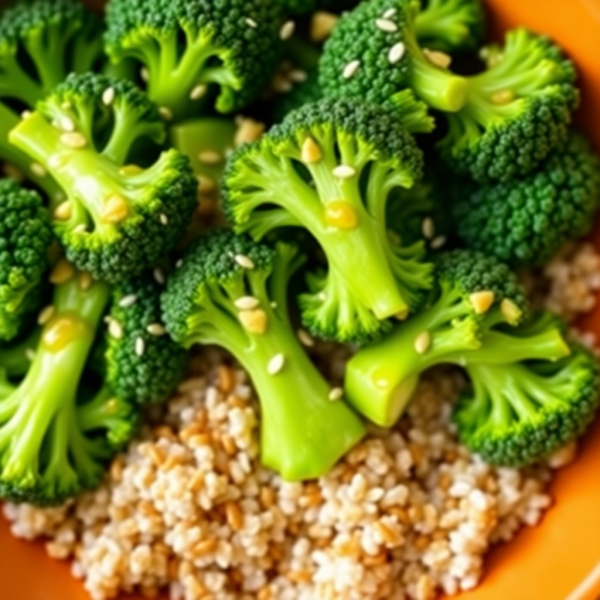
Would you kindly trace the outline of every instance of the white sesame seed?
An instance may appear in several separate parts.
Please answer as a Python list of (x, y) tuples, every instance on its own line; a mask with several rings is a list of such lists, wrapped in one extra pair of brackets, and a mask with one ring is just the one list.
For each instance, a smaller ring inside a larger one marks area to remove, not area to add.
[(328, 395), (330, 401), (336, 401), (340, 400), (343, 396), (344, 392), (343, 388), (339, 387), (335, 387), (330, 391), (329, 396)]
[(289, 73), (289, 77), (293, 82), (297, 83), (301, 83), (306, 81), (308, 77), (308, 75), (306, 71), (299, 69), (294, 69)]
[(135, 351), (136, 355), (140, 357), (144, 355), (145, 349), (145, 343), (143, 339), (144, 338), (138, 337), (135, 342)]
[(183, 259), (178, 259), (176, 263), (175, 264), (175, 268), (178, 269), (182, 267), (184, 262)]
[(109, 87), (104, 90), (104, 91), (102, 95), (102, 100), (105, 105), (108, 106), (112, 104), (115, 98), (115, 90), (113, 87)]
[(159, 268), (155, 268), (153, 272), (153, 274), (155, 281), (161, 285), (165, 283), (165, 279), (164, 272)]
[(257, 28), (258, 25), (256, 21), (250, 18), (246, 18), (245, 21), (248, 26), (252, 28)]
[(74, 132), (75, 130), (75, 124), (73, 120), (69, 117), (67, 116), (63, 116), (60, 120), (59, 125), (60, 123), (60, 128), (66, 132)]
[(216, 151), (208, 149), (209, 150), (203, 150), (198, 153), (197, 157), (200, 162), (207, 165), (216, 165), (222, 162), (223, 158), (222, 154)]
[(108, 329), (109, 335), (115, 339), (121, 339), (123, 336), (123, 329), (121, 324), (115, 319), (111, 318), (108, 324)]
[(137, 296), (134, 294), (130, 294), (125, 296), (119, 301), (119, 306), (123, 308), (127, 308), (133, 305), (137, 300)]
[(35, 350), (31, 348), (27, 348), (25, 351), (25, 355), (26, 357), (29, 361), (33, 361), (35, 358), (36, 354)]
[(426, 217), (422, 223), (422, 231), (423, 235), (426, 239), (430, 239), (434, 237), (435, 233), (435, 223), (431, 217)]
[(242, 255), (236, 255), (234, 259), (236, 263), (240, 266), (245, 269), (251, 270), (255, 268), (255, 264), (254, 263), (248, 256)]
[(68, 163), (69, 159), (65, 154), (61, 153), (57, 153), (50, 156), (48, 160), (48, 166), (52, 169), (60, 169)]
[(171, 121), (173, 118), (173, 114), (170, 108), (169, 108), (165, 106), (160, 106), (162, 107), (159, 107), (158, 111), (162, 119), (166, 121)]
[(430, 245), (432, 249), (440, 249), (446, 244), (447, 240), (448, 239), (444, 236), (439, 236), (435, 238), (432, 241)]
[(81, 133), (77, 132), (66, 132), (61, 135), (60, 139), (63, 144), (72, 148), (78, 149), (83, 148), (87, 145), (87, 141), (85, 137)]
[(272, 357), (268, 364), (267, 371), (269, 375), (275, 375), (279, 373), (283, 368), (285, 363), (285, 359), (284, 355), (280, 353)]
[(425, 354), (430, 347), (431, 343), (431, 334), (427, 331), (423, 331), (416, 337), (414, 345), (415, 349), (418, 354)]
[(252, 296), (244, 296), (237, 299), (234, 303), (235, 307), (241, 310), (250, 310), (257, 307), (261, 304), (258, 299)]
[(315, 344), (315, 342), (308, 332), (303, 329), (299, 329), (297, 333), (298, 338), (303, 345), (307, 347), (313, 347)]
[(191, 90), (190, 95), (190, 99), (194, 101), (199, 100), (204, 97), (208, 89), (206, 84), (198, 84)]
[(391, 48), (388, 55), (388, 59), (391, 64), (394, 64), (400, 61), (403, 57), (405, 53), (405, 46), (403, 42), (398, 42)]
[(31, 172), (35, 175), (39, 177), (43, 177), (46, 176), (47, 172), (45, 168), (41, 165), (38, 163), (32, 163), (30, 167)]
[(347, 165), (339, 165), (333, 169), (333, 175), (338, 178), (342, 179), (346, 179), (351, 178), (356, 174), (356, 170), (352, 167)]
[(381, 18), (376, 20), (376, 25), (381, 31), (392, 33), (397, 31), (398, 29), (397, 25), (392, 21), (388, 19)]
[(21, 118), (24, 120), (28, 119), (32, 114), (32, 112), (28, 110), (24, 110), (21, 114)]
[(277, 302), (271, 302), (270, 305), (273, 309), (277, 309), (278, 307), (278, 306)]
[(164, 213), (160, 215), (160, 221), (162, 225), (168, 225), (168, 217)]
[(141, 79), (145, 82), (148, 82), (150, 77), (148, 69), (146, 67), (142, 67), (140, 70), (140, 75)]
[(73, 229), (73, 232), (79, 234), (83, 234), (88, 232), (86, 224), (82, 223), (78, 225)]
[(281, 28), (279, 34), (281, 40), (288, 40), (293, 34), (295, 30), (295, 22), (290, 20), (284, 23)]
[(43, 309), (40, 312), (37, 320), (38, 324), (43, 326), (51, 320), (55, 313), (55, 308), (51, 304)]
[(383, 16), (384, 19), (389, 19), (396, 15), (397, 14), (397, 10), (394, 8), (390, 8), (385, 11), (382, 16)]
[(343, 76), (346, 80), (354, 76), (358, 70), (361, 64), (359, 60), (354, 60), (347, 64), (344, 68), (343, 72)]
[(162, 336), (166, 334), (166, 330), (164, 326), (162, 324), (158, 323), (152, 323), (154, 324), (150, 324), (147, 328), (148, 333), (155, 336)]

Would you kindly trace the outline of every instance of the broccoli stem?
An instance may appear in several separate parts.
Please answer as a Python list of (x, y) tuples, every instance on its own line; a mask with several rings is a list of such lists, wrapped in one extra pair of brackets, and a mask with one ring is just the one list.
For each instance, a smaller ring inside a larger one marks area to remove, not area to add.
[(461, 9), (467, 10), (461, 6), (463, 4), (462, 0), (457, 2), (445, 0), (429, 0), (426, 8), (420, 11), (415, 20), (415, 29), (416, 37), (422, 42), (434, 42), (439, 40), (451, 42), (453, 45), (457, 46), (464, 42), (468, 37), (470, 33), (468, 27), (464, 25)]
[(21, 101), (29, 107), (34, 107), (38, 101), (42, 99), (43, 93), (41, 86), (24, 71), (15, 58), (14, 60), (5, 62), (2, 66), (2, 76), (0, 84), (0, 96), (3, 98), (12, 98)]
[(38, 345), (40, 336), (40, 332), (37, 327), (28, 337), (16, 344), (5, 347), (0, 346), (0, 368), (5, 372), (8, 377), (18, 377), (26, 374), (30, 367), (31, 361), (29, 357), (29, 352), (34, 352)]
[(7, 462), (3, 465), (2, 476), (3, 481), (19, 481), (22, 487), (32, 487), (37, 485), (39, 469), (47, 465), (40, 464), (39, 458), (43, 443), (50, 428), (63, 450), (54, 447), (49, 464), (52, 468), (56, 459), (67, 457), (68, 437), (70, 415), (74, 410), (80, 378), (95, 338), (95, 332), (109, 299), (109, 287), (97, 282), (88, 291), (82, 291), (74, 279), (57, 287), (54, 301), (55, 315), (44, 327), (35, 357), (25, 378), (12, 395), (2, 402), (16, 404), (16, 410), (0, 431), (0, 452), (11, 448)]

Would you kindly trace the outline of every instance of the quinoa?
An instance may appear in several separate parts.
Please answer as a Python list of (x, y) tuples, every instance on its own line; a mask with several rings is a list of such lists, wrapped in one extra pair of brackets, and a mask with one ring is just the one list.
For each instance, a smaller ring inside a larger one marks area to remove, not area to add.
[[(556, 453), (544, 464), (520, 470), (490, 467), (459, 443), (449, 414), (465, 380), (456, 369), (436, 368), (425, 375), (407, 412), (393, 429), (370, 427), (368, 435), (325, 478), (303, 483), (288, 483), (260, 465), (258, 442), (259, 407), (246, 375), (220, 352), (208, 348), (191, 360), (189, 377), (165, 407), (155, 407), (138, 440), (114, 460), (103, 487), (53, 510), (8, 504), (3, 507), (14, 535), (28, 539), (43, 537), (50, 557), (71, 560), (73, 575), (82, 579), (93, 600), (103, 600), (136, 590), (151, 598), (167, 588), (171, 600), (432, 600), (441, 593), (452, 594), (475, 587), (481, 579), (485, 554), (491, 545), (509, 541), (524, 526), (535, 526), (552, 500), (545, 491), (553, 470), (573, 460), (577, 450), (574, 443)], [(547, 292), (546, 305), (570, 319), (594, 307), (593, 292), (599, 288), (600, 259), (589, 244), (572, 245), (548, 265), (542, 285)], [(312, 350), (334, 387), (341, 382), (348, 350), (319, 342)]]

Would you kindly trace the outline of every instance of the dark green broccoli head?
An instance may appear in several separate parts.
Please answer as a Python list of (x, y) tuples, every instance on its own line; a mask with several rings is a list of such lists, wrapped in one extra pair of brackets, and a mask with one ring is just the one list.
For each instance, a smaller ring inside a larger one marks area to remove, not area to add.
[(416, 34), (421, 45), (436, 50), (447, 52), (464, 51), (476, 49), (484, 38), (485, 32), (485, 12), (481, 0), (427, 0), (415, 20)]
[(444, 111), (457, 111), (465, 104), (468, 89), (465, 79), (433, 64), (425, 55), (417, 40), (416, 19), (420, 9), (419, 0), (372, 0), (360, 3), (353, 11), (343, 15), (325, 46), (320, 63), (320, 83), (324, 96), (338, 98), (354, 97), (373, 103), (394, 107), (396, 95), (406, 89), (412, 89), (416, 97), (432, 107)]
[(162, 288), (152, 276), (146, 275), (117, 286), (113, 289), (108, 342), (108, 347), (105, 355), (108, 384), (118, 397), (139, 404), (163, 402), (172, 392), (184, 375), (186, 352), (171, 340), (161, 322), (160, 295)]
[(177, 120), (198, 114), (210, 102), (219, 112), (228, 113), (241, 109), (255, 99), (267, 83), (275, 68), (279, 50), (280, 8), (276, 0), (111, 0), (107, 7), (107, 29), (105, 40), (107, 53), (115, 63), (129, 57), (138, 60), (147, 71), (147, 84), (149, 97), (161, 106), (169, 109)]
[(600, 370), (597, 358), (581, 346), (573, 344), (572, 353), (558, 362), (540, 361), (496, 365), (476, 364), (467, 367), (472, 384), (472, 391), (464, 396), (455, 408), (454, 417), (460, 437), (470, 450), (481, 455), (486, 462), (503, 466), (521, 467), (541, 459), (580, 436), (594, 418), (598, 405), (600, 386)]
[(454, 212), (457, 232), (468, 247), (485, 252), (513, 265), (539, 266), (548, 261), (566, 241), (584, 235), (590, 230), (600, 199), (600, 162), (585, 138), (572, 133), (567, 144), (554, 152), (534, 171), (528, 175), (505, 183), (474, 184), (458, 181), (455, 192)]
[(223, 194), (226, 212), (238, 232), (248, 232), (256, 239), (262, 239), (269, 232), (287, 226), (305, 228), (317, 240), (328, 261), (327, 281), (318, 276), (311, 292), (301, 298), (305, 325), (316, 334), (328, 337), (337, 331), (339, 341), (358, 341), (375, 337), (384, 319), (416, 309), (432, 284), (431, 265), (426, 262), (424, 244), (403, 247), (387, 235), (386, 212), (388, 201), (398, 189), (411, 188), (422, 175), (422, 155), (415, 142), (393, 114), (381, 107), (348, 99), (334, 100), (325, 99), (305, 106), (291, 113), (257, 142), (242, 147), (230, 157), (223, 179)]
[(74, 0), (20, 0), (5, 10), (0, 17), (0, 98), (19, 101), (29, 108), (33, 108), (36, 102), (48, 93), (70, 73), (75, 72), (82, 73), (93, 69), (102, 57), (102, 22), (81, 3)]
[(11, 141), (45, 169), (62, 189), (63, 196), (52, 201), (54, 231), (65, 247), (67, 257), (81, 269), (90, 271), (97, 278), (111, 282), (122, 281), (147, 269), (174, 247), (187, 225), (197, 205), (197, 183), (187, 157), (174, 150), (165, 151), (149, 166), (127, 164), (136, 143), (163, 140), (164, 129), (155, 106), (131, 83), (105, 76), (88, 73), (84, 75), (72, 75), (41, 103), (38, 110), (19, 124), (10, 134)]
[(531, 172), (554, 149), (566, 142), (572, 110), (578, 105), (579, 94), (575, 84), (576, 74), (573, 64), (565, 58), (559, 47), (543, 36), (536, 35), (524, 29), (509, 31), (502, 53), (496, 49), (490, 53), (487, 71), (469, 78), (469, 98), (462, 110), (448, 115), (449, 125), (448, 133), (438, 146), (450, 169), (467, 174), (478, 181), (497, 180), (508, 181)]
[(44, 273), (48, 266), (48, 248), (53, 238), (52, 230), (48, 213), (43, 207), (41, 198), (37, 193), (22, 187), (17, 183), (8, 179), (1, 179), (0, 184), (0, 340), (10, 340), (17, 336), (28, 313), (39, 308), (39, 295), (38, 290)]
[(332, 4), (332, 0), (278, 0), (278, 1), (282, 8), (283, 13), (287, 15), (303, 15), (311, 13), (317, 10), (326, 10)]

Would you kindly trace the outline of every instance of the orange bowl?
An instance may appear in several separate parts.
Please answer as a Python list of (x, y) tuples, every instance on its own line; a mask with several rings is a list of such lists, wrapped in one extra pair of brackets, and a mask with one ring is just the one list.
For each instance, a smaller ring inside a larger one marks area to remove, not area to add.
[[(538, 527), (522, 531), (512, 543), (494, 550), (488, 558), (486, 576), (477, 590), (457, 596), (458, 600), (600, 600), (600, 420), (592, 429), (582, 444), (578, 460), (558, 473), (550, 489), (555, 503)], [(600, 71), (600, 0), (488, 0), (494, 34), (498, 36), (507, 28), (522, 25), (547, 34), (560, 43), (575, 61), (581, 74), (583, 91), (583, 105), (577, 116), (579, 125), (593, 138), (596, 148), (600, 150)], [(42, 545), (16, 540), (9, 533), (7, 524), (0, 519), (0, 600), (86, 600), (87, 596), (80, 583), (70, 576), (68, 564), (53, 561), (46, 556)], [(583, 326), (600, 334), (600, 306), (584, 320)], [(596, 228), (595, 243), (600, 248), (600, 228)]]

